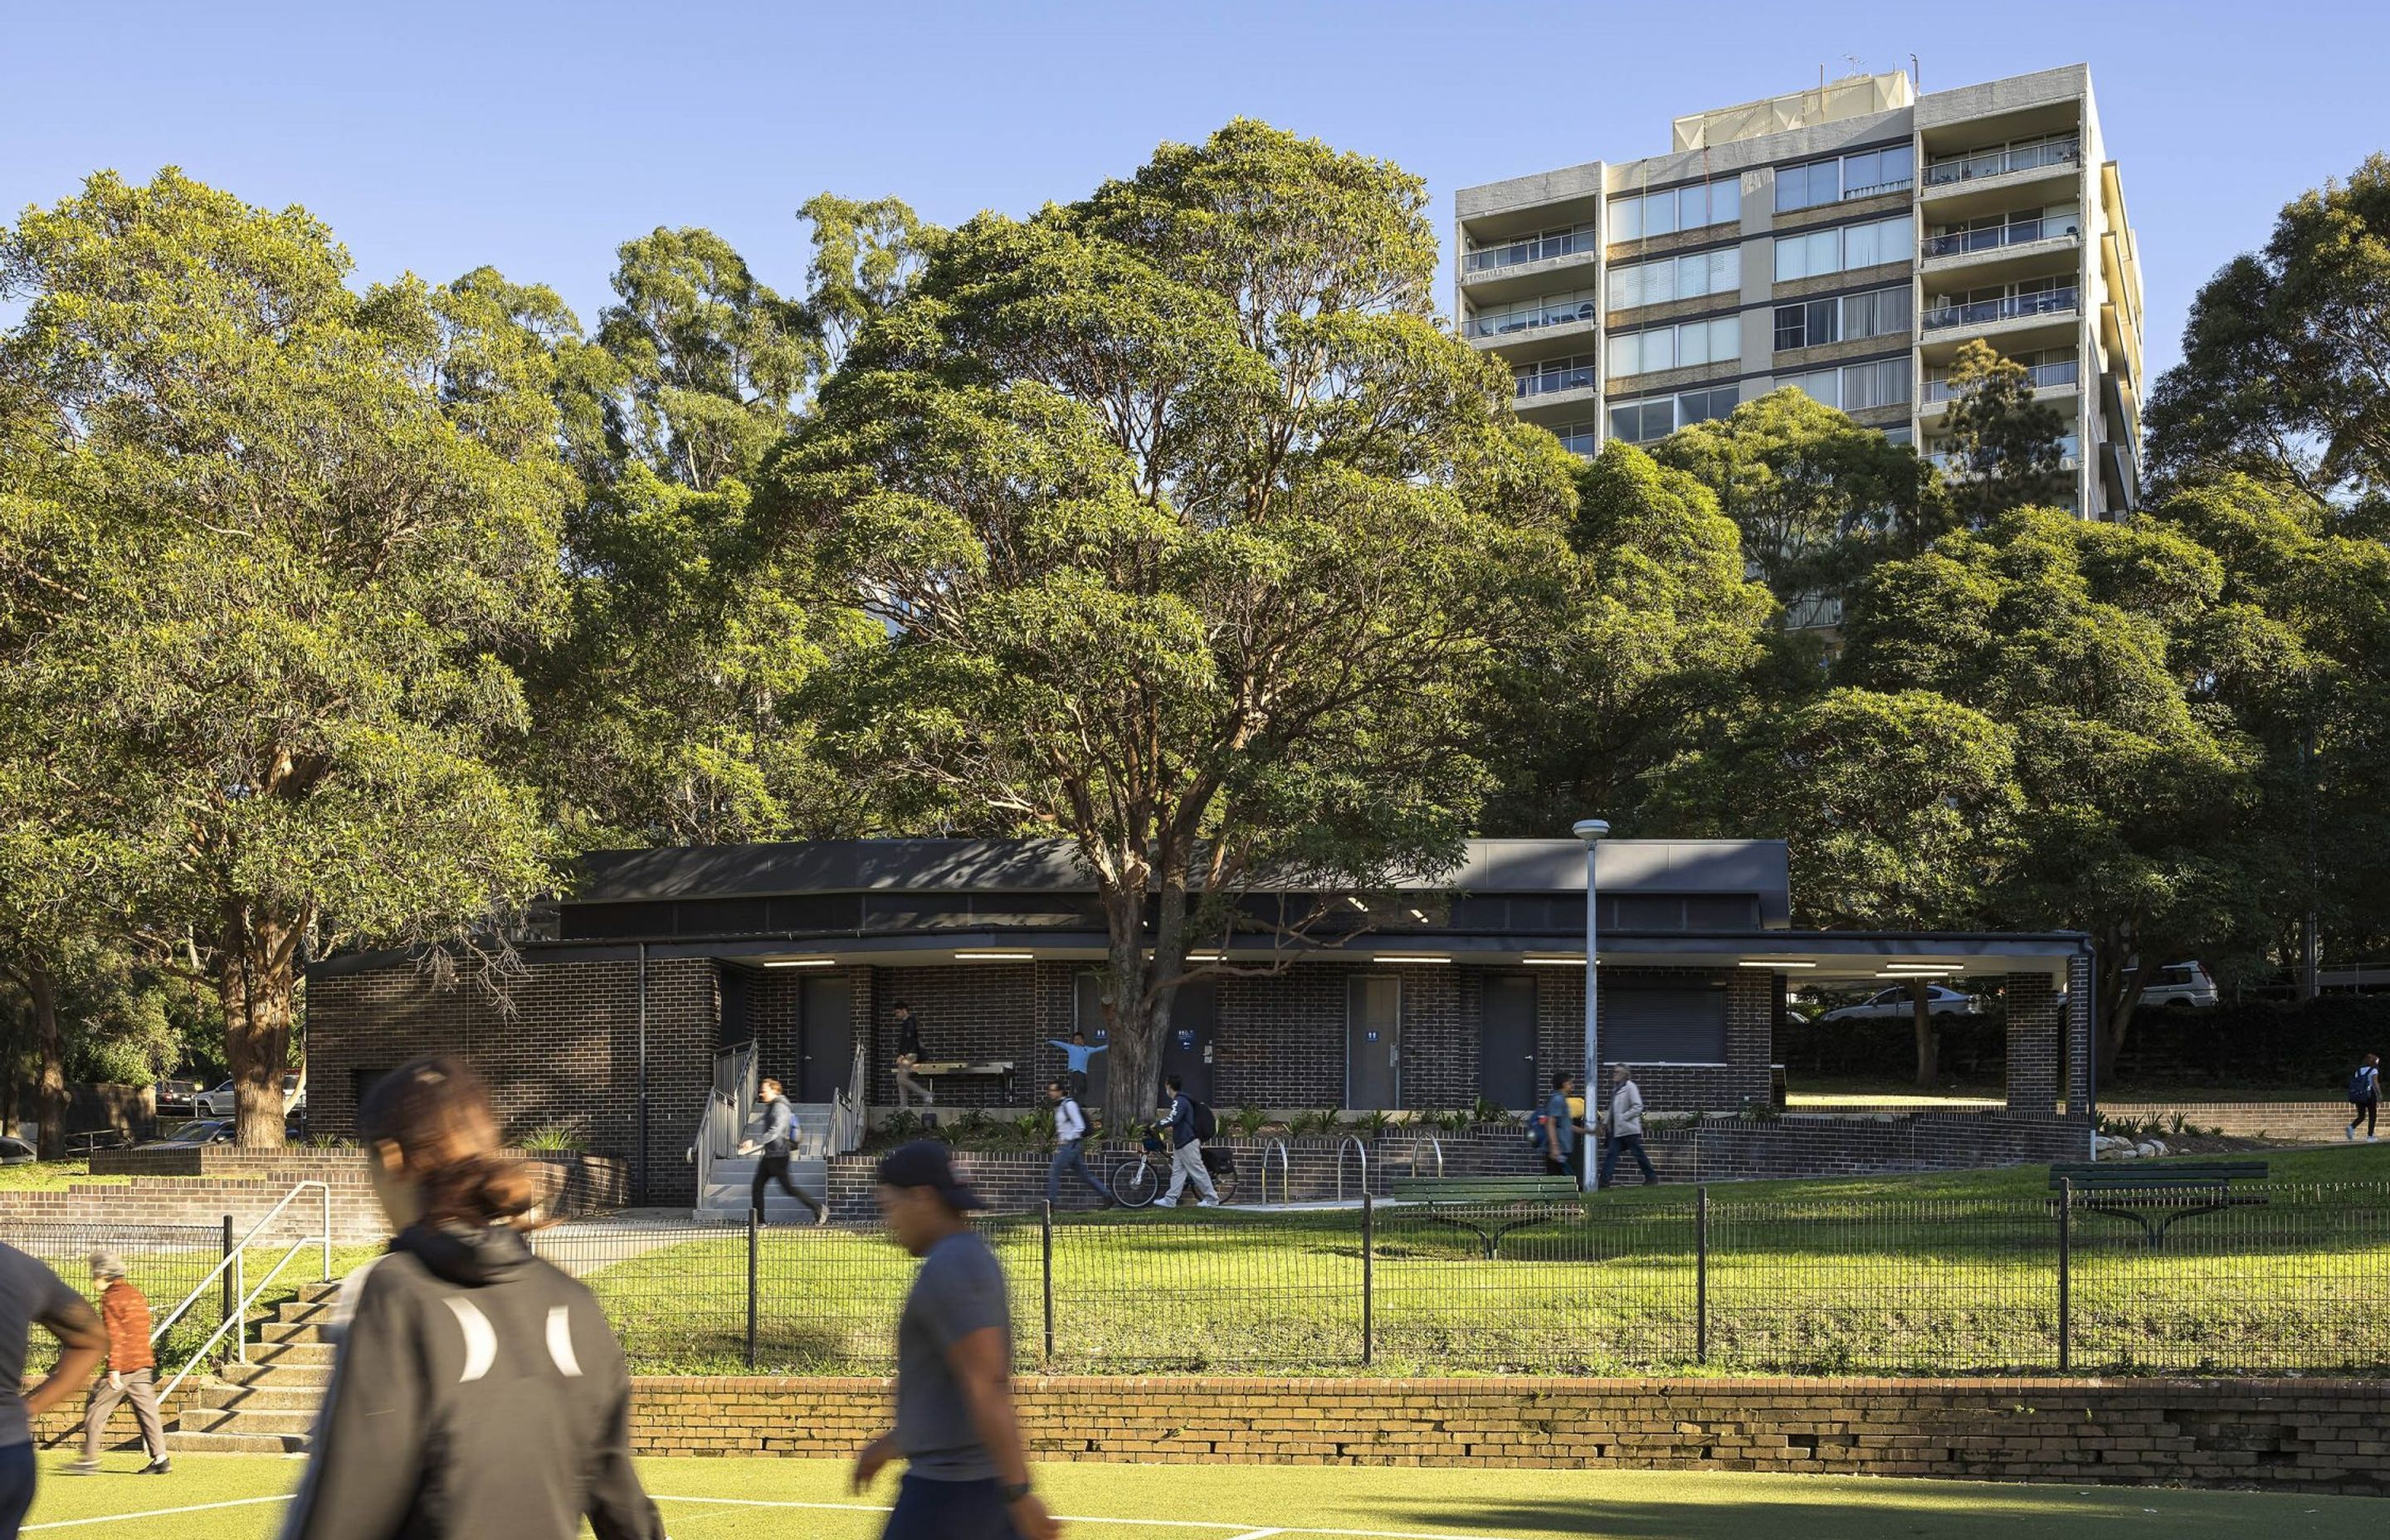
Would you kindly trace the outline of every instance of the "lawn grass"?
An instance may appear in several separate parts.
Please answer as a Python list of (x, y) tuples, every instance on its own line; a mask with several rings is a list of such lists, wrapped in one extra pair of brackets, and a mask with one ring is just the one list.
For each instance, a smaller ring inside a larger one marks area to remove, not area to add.
[[(1664, 1540), (2011, 1540), (2097, 1534), (2169, 1540), (2237, 1540), (2253, 1534), (2295, 1540), (2358, 1540), (2379, 1528), (2377, 1500), (2285, 1494), (1687, 1472), (1079, 1464), (1040, 1466), (1034, 1485), (1072, 1534), (1107, 1540), (1223, 1540), (1270, 1531), (1278, 1540), (1383, 1540), (1431, 1535), (1472, 1540), (1561, 1540), (1627, 1535)], [(26, 1533), (128, 1540), (267, 1540), (278, 1528), (303, 1463), (276, 1457), (179, 1456), (169, 1478), (134, 1477), (137, 1456), (109, 1456), (104, 1476), (78, 1481), (45, 1474)], [(676, 1540), (781, 1540), (790, 1535), (867, 1540), (880, 1533), (894, 1478), (860, 1495), (849, 1492), (843, 1461), (718, 1459), (642, 1459), (639, 1472)]]
[(34, 1161), (12, 1165), (0, 1165), (0, 1192), (58, 1191), (74, 1185), (120, 1186), (129, 1184), (133, 1179), (126, 1175), (91, 1175), (87, 1160)]
[[(1358, 1212), (1119, 1213), (1072, 1217), (1053, 1231), (1050, 1354), (1044, 1238), (1034, 1220), (986, 1223), (1011, 1281), (1021, 1366), (1061, 1372), (1999, 1372), (2057, 1369), (2058, 1233), (2044, 1167), (1929, 1176), (1727, 1184), (1710, 1189), (1705, 1344), (1702, 1340), (1695, 1195), (1687, 1187), (1623, 1188), (1593, 1199), (1579, 1218), (1518, 1230), (1489, 1261), (1475, 1238), (1400, 1207), (1378, 1210), (1365, 1263)], [(2374, 1372), (2389, 1362), (2390, 1156), (2363, 1147), (2276, 1154), (2268, 1204), (2184, 1220), (2157, 1251), (2124, 1220), (2078, 1212), (2070, 1235), (2071, 1368), (2087, 1372)], [(560, 1237), (542, 1247), (596, 1290), (640, 1373), (749, 1371), (746, 1235), (692, 1230)], [(885, 1372), (911, 1262), (871, 1230), (768, 1229), (758, 1238), (754, 1368), (769, 1372)]]

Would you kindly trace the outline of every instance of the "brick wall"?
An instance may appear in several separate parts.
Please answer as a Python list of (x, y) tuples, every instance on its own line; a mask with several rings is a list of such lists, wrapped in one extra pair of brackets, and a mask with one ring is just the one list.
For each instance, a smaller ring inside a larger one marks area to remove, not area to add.
[[(1703, 1469), (2116, 1484), (2166, 1483), (2360, 1495), (2390, 1494), (2390, 1385), (2372, 1381), (2160, 1381), (1796, 1380), (1625, 1380), (1497, 1378), (1419, 1380), (1022, 1378), (1015, 1380), (1024, 1437), (1037, 1460)], [(631, 1439), (642, 1456), (758, 1455), (844, 1458), (888, 1426), (890, 1388), (875, 1379), (636, 1379)]]
[(893, 1009), (898, 1002), (910, 1003), (932, 1060), (1009, 1060), (1015, 1065), (1016, 1093), (1009, 1104), (997, 1078), (943, 1078), (927, 1081), (942, 1107), (990, 1107), (1043, 1101), (1032, 1085), (1051, 1050), (1041, 1051), (1035, 969), (1027, 962), (992, 962), (871, 969), (877, 1004), (873, 1009), (868, 1095), (875, 1104), (893, 1106), (896, 1097), (893, 1070), (897, 1036)]
[[(2006, 1090), (2008, 1106), (2017, 1111), (2049, 1111), (2059, 1101), (2065, 1061), (2062, 1040), (2063, 1011), (2057, 999), (2057, 989), (2042, 975), (2009, 975), (2006, 981)], [(2070, 1003), (2084, 996), (2079, 993), (2070, 996)]]
[[(509, 988), (510, 1015), (489, 991), (471, 982), (443, 986), (410, 964), (315, 971), (309, 979), (308, 1041), (311, 1133), (353, 1138), (358, 1075), (385, 1072), (418, 1055), (448, 1052), (473, 1065), (490, 1082), (497, 1115), (509, 1136), (552, 1123), (568, 1127), (593, 1150), (630, 1160), (635, 1190), (640, 1181), (640, 969), (635, 958), (546, 959), (535, 955)], [(719, 1011), (716, 967), (710, 959), (657, 958), (648, 964), (645, 1040), (648, 1105), (644, 1201), (678, 1203), (694, 1200), (693, 1173), (683, 1158), (710, 1088)]]
[(2130, 1121), (2156, 1119), (2168, 1123), (2178, 1114), (2195, 1128), (2240, 1137), (2281, 1139), (2287, 1141), (2340, 1141), (2353, 1110), (2347, 1101), (2234, 1102), (2145, 1097), (2128, 1101), (2101, 1100), (2099, 1110), (2104, 1118)]

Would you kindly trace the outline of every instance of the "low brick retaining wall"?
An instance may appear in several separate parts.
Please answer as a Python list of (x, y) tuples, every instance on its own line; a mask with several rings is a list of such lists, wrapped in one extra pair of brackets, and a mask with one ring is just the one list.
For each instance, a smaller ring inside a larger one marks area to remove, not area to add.
[[(1027, 1378), (1016, 1381), (1024, 1432), (1038, 1460), (1714, 1469), (1983, 1480), (2246, 1486), (2290, 1491), (2377, 1495), (2390, 1492), (2390, 1385), (2368, 1381), (2171, 1381), (1801, 1380), (1657, 1380), (1520, 1379), (1380, 1380)], [(843, 1459), (887, 1425), (888, 1382), (856, 1379), (649, 1378), (634, 1380), (633, 1444), (639, 1455), (760, 1455)]]
[[(33, 1431), (36, 1449), (80, 1452), (83, 1422), (88, 1395), (77, 1393), (35, 1419)], [(129, 1400), (119, 1405), (103, 1437), (103, 1451), (142, 1449), (137, 1422)], [(197, 1404), (199, 1385), (187, 1381), (161, 1405), (161, 1417), (167, 1428), (169, 1454), (173, 1453), (174, 1421), (181, 1412)], [(49, 1359), (38, 1350), (34, 1357), (45, 1368)], [(157, 1378), (161, 1380), (173, 1373), (171, 1367)]]
[(2139, 1097), (2132, 1100), (2100, 1103), (2099, 1111), (2107, 1119), (2139, 1123), (2153, 1119), (2168, 1125), (2179, 1114), (2191, 1127), (2238, 1137), (2309, 1141), (2341, 1140), (2353, 1110), (2347, 1101), (2248, 1102)]
[[(332, 1234), (337, 1244), (375, 1244), (390, 1232), (357, 1151), (249, 1152), (212, 1148), (102, 1151), (91, 1162), (95, 1174), (130, 1176), (130, 1181), (79, 1183), (56, 1190), (0, 1192), (0, 1238), (23, 1226), (216, 1226), (228, 1214), (242, 1234), (257, 1223), (300, 1181), (322, 1181), (330, 1188)], [(600, 1156), (515, 1152), (555, 1174), (557, 1213), (578, 1216), (623, 1207), (628, 1181), (623, 1161)], [(321, 1198), (309, 1193), (287, 1209), (267, 1239), (311, 1234), (322, 1216)]]

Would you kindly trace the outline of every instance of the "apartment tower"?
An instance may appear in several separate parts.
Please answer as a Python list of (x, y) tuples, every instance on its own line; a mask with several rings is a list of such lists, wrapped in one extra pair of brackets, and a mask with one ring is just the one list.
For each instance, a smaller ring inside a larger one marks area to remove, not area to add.
[(2029, 368), (2037, 396), (2065, 416), (2073, 509), (2087, 518), (2118, 519), (2136, 507), (2140, 468), (2141, 281), (2116, 162), (2106, 159), (2088, 68), (2077, 65), (1920, 96), (1906, 72), (1853, 77), (1782, 96), (1676, 119), (1670, 154), (1624, 162), (1599, 161), (1461, 190), (1457, 197), (1457, 314), (1467, 337), (1513, 368), (1519, 412), (1588, 456), (1612, 438), (1643, 443), (1790, 384), (1932, 456), (1943, 453), (1949, 363), (1963, 343), (1979, 338)]

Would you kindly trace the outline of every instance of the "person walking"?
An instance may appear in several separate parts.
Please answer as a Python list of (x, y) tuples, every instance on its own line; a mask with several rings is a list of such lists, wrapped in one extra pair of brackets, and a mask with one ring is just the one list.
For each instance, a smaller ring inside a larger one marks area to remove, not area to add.
[(104, 1431), (119, 1402), (130, 1399), (148, 1460), (141, 1474), (167, 1474), (172, 1469), (153, 1378), (155, 1359), (150, 1341), (151, 1314), (146, 1296), (128, 1280), (122, 1258), (112, 1252), (97, 1251), (88, 1259), (93, 1278), (102, 1289), (100, 1314), (108, 1341), (106, 1374), (91, 1390), (84, 1420), (81, 1459), (68, 1469), (72, 1474), (97, 1474)]
[(900, 1001), (893, 1007), (897, 1041), (897, 1049), (894, 1061), (894, 1078), (900, 1112), (908, 1107), (907, 1093), (919, 1096), (925, 1106), (935, 1106), (935, 1097), (932, 1091), (911, 1072), (913, 1066), (928, 1058), (918, 1020), (908, 1003)]
[(764, 1105), (764, 1124), (759, 1140), (743, 1141), (738, 1149), (742, 1156), (761, 1149), (751, 1185), (751, 1213), (756, 1225), (764, 1225), (764, 1206), (768, 1184), (776, 1180), (782, 1188), (812, 1212), (816, 1225), (827, 1225), (829, 1217), (825, 1201), (811, 1195), (796, 1184), (790, 1172), (795, 1132), (795, 1116), (778, 1080), (765, 1077), (758, 1085)]
[[(82, 1294), (40, 1260), (0, 1242), (0, 1540), (18, 1540), (23, 1519), (34, 1497), (37, 1477), (32, 1429), (34, 1419), (90, 1380), (109, 1343), (100, 1319)], [(61, 1351), (55, 1367), (37, 1386), (24, 1390), (24, 1371), (31, 1346), (31, 1327), (37, 1322), (58, 1340)]]
[(1552, 1092), (1540, 1115), (1544, 1163), (1547, 1175), (1578, 1175), (1574, 1157), (1577, 1145), (1576, 1117), (1571, 1106), (1571, 1097), (1575, 1087), (1575, 1077), (1565, 1072), (1555, 1072), (1551, 1081)]
[(281, 1532), (283, 1540), (572, 1540), (585, 1517), (598, 1540), (663, 1540), (663, 1525), (632, 1463), (629, 1445), (630, 1382), (623, 1355), (589, 1289), (533, 1252), (525, 1236), (541, 1200), (538, 1186), (521, 1163), (500, 1157), (498, 1131), (482, 1082), (457, 1060), (436, 1057), (414, 1060), (380, 1080), (366, 1096), (356, 1119), (371, 1186), (396, 1233), (385, 1254), (349, 1275), (332, 1312), (337, 1343), (329, 1386), (314, 1425), (311, 1457)]
[(2368, 1143), (2378, 1142), (2376, 1132), (2376, 1116), (2380, 1096), (2380, 1057), (2369, 1052), (2349, 1080), (2348, 1096), (2356, 1112), (2345, 1132), (2345, 1137), (2353, 1142), (2359, 1123), (2365, 1125)]
[(1089, 1082), (1089, 1072), (1094, 1056), (1107, 1051), (1109, 1045), (1088, 1046), (1084, 1031), (1074, 1031), (1069, 1042), (1052, 1039), (1047, 1040), (1049, 1046), (1060, 1048), (1066, 1057), (1065, 1081), (1070, 1096), (1075, 1098), (1085, 1097)]
[(1173, 1152), (1171, 1182), (1165, 1195), (1154, 1203), (1154, 1207), (1175, 1208), (1186, 1185), (1191, 1180), (1197, 1189), (1199, 1208), (1218, 1206), (1220, 1201), (1203, 1157), (1196, 1102), (1184, 1090), (1182, 1076), (1171, 1074), (1164, 1081), (1173, 1099), (1164, 1114)]
[(1621, 1150), (1631, 1152), (1641, 1170), (1645, 1185), (1657, 1185), (1658, 1176), (1642, 1146), (1644, 1100), (1628, 1066), (1621, 1064), (1613, 1068), (1614, 1091), (1610, 1104), (1608, 1139), (1597, 1178), (1597, 1187), (1610, 1187)]
[(1047, 1204), (1059, 1203), (1061, 1175), (1072, 1171), (1110, 1208), (1117, 1201), (1087, 1166), (1082, 1146), (1088, 1131), (1088, 1122), (1073, 1091), (1060, 1079), (1048, 1084), (1047, 1092), (1054, 1116), (1057, 1148), (1049, 1166), (1046, 1190)]
[(965, 1216), (985, 1204), (955, 1176), (946, 1145), (926, 1139), (904, 1145), (882, 1159), (876, 1171), (876, 1197), (892, 1239), (920, 1262), (898, 1324), (894, 1426), (860, 1450), (852, 1471), (852, 1489), (861, 1495), (894, 1458), (908, 1462), (895, 1503), (882, 1531), (883, 1540), (1050, 1540), (1060, 1530), (1034, 1492), (1011, 1387), (1012, 1336), (1006, 1282), (999, 1260)]

